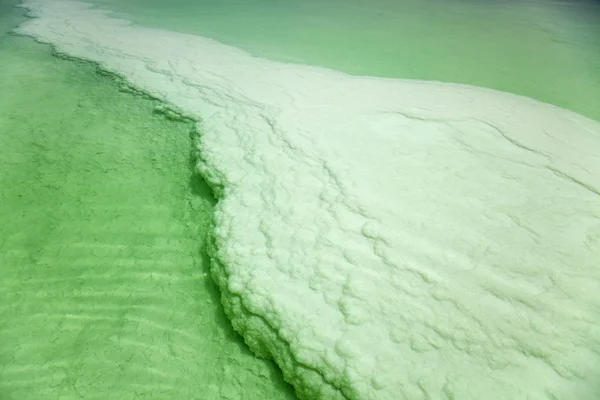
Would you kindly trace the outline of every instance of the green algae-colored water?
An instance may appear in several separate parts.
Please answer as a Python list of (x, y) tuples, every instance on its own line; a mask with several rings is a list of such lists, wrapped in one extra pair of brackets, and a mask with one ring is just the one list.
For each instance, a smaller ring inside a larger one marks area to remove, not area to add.
[(419, 79), (471, 84), (523, 95), (569, 109), (600, 121), (600, 2), (580, 0), (557, 1), (413, 0), (252, 0), (170, 0), (86, 0), (127, 19), (145, 25), (207, 36), (249, 51), (261, 57), (328, 67), (353, 74), (398, 78)]
[(61, 399), (291, 399), (295, 397), (274, 366), (253, 356), (233, 331), (220, 306), (219, 295), (209, 275), (203, 242), (212, 214), (214, 200), (205, 183), (193, 171), (189, 123), (170, 120), (152, 110), (158, 103), (120, 90), (120, 82), (97, 73), (94, 65), (52, 57), (48, 46), (37, 44), (32, 39), (5, 35), (22, 18), (3, 1), (0, 46), (0, 286), (0, 400)]

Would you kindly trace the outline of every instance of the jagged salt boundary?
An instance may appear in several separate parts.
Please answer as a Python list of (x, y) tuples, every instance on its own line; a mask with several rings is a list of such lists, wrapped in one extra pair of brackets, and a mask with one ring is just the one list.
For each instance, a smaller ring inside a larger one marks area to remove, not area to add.
[(159, 98), (198, 120), (200, 171), (218, 194), (213, 241), (213, 274), (222, 291), (225, 308), (233, 324), (257, 354), (274, 359), (303, 399), (591, 399), (600, 392), (600, 264), (600, 125), (579, 115), (522, 97), (462, 85), (356, 77), (319, 68), (266, 61), (206, 38), (137, 26), (77, 1), (29, 0), (22, 4), (35, 16), (17, 31), (53, 45), (62, 53), (99, 63), (103, 68), (123, 76), (132, 85)]

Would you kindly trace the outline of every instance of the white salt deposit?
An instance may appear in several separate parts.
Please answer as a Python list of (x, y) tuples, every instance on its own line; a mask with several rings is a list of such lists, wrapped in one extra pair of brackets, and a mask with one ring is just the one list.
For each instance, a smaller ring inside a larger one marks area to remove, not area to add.
[(199, 120), (201, 171), (218, 192), (213, 268), (231, 321), (257, 355), (273, 357), (304, 399), (593, 399), (600, 391), (600, 125), (579, 115), (522, 97), (461, 85), (355, 77), (319, 68), (266, 61), (202, 37), (135, 26), (76, 1), (28, 0), (23, 4), (36, 16), (17, 31), (54, 45), (61, 52), (96, 63)]

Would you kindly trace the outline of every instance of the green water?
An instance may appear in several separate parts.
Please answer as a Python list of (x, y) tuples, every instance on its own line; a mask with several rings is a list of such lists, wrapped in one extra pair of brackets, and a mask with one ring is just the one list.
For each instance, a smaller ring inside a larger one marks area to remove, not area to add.
[(158, 103), (119, 90), (119, 82), (97, 73), (93, 65), (51, 57), (50, 49), (27, 38), (8, 36), (5, 32), (23, 19), (3, 0), (0, 9), (0, 250), (0, 400), (57, 399), (294, 399), (293, 390), (283, 381), (274, 365), (254, 357), (235, 333), (223, 313), (218, 293), (209, 275), (203, 244), (215, 201), (205, 183), (193, 172), (189, 123), (170, 120), (152, 111)]
[(572, 0), (568, 1), (402, 0), (249, 0), (88, 0), (102, 8), (116, 11), (121, 16), (145, 25), (204, 35), (245, 49), (261, 57), (324, 66), (354, 74), (388, 77), (433, 80), (471, 84), (524, 95), (573, 110), (600, 121), (600, 7), (598, 3)]

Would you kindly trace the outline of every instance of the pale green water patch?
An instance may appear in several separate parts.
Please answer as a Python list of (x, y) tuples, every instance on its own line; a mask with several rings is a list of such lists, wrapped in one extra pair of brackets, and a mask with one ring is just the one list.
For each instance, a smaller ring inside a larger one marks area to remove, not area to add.
[(153, 110), (158, 103), (119, 90), (119, 82), (96, 73), (93, 65), (51, 57), (49, 48), (26, 38), (9, 36), (4, 33), (23, 19), (5, 0), (0, 5), (0, 253), (0, 399), (292, 399), (296, 397), (272, 364), (254, 357), (231, 328), (222, 311), (217, 291), (208, 273), (204, 241), (215, 202), (206, 184), (193, 171), (191, 123), (168, 120)]
[(379, 0), (373, 1), (312, 0), (304, 1), (262, 0), (245, 1), (237, 0), (176, 0), (167, 2), (160, 0), (90, 0), (103, 8), (113, 10), (123, 17), (145, 25), (207, 36), (247, 50), (258, 56), (279, 60), (324, 66), (353, 74), (400, 78), (435, 80), (476, 85), (524, 95), (570, 109), (600, 121), (600, 8), (593, 2), (574, 1), (564, 2), (515, 1), (493, 2), (460, 0), (448, 1)]

